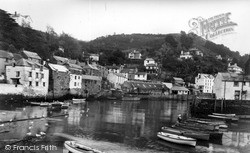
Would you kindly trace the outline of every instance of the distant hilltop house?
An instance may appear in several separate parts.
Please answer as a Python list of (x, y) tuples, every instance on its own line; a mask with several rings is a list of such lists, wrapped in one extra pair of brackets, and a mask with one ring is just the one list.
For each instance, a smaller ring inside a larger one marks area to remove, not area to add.
[(15, 12), (14, 14), (11, 14), (11, 16), (16, 22), (17, 23), (21, 26), (24, 27), (30, 27), (30, 25), (32, 21), (31, 17), (28, 15), (22, 15), (19, 13)]
[(183, 52), (185, 51), (181, 51), (180, 58), (181, 59), (193, 59), (193, 55), (191, 55), (189, 51)]
[(129, 52), (128, 57), (130, 59), (141, 59), (141, 55), (142, 56), (140, 52), (136, 50), (132, 50), (134, 51)]
[(205, 93), (212, 93), (213, 90), (212, 90), (214, 83), (214, 76), (210, 74), (208, 74), (198, 73), (198, 74), (195, 78), (195, 84), (198, 88), (200, 92)]
[(107, 68), (109, 73), (120, 73), (122, 68), (120, 68), (122, 67), (114, 64), (111, 66), (106, 66), (106, 68)]
[(234, 100), (250, 100), (250, 76), (237, 73), (223, 72), (225, 73), (219, 72), (216, 76), (214, 82), (213, 91), (215, 94), (217, 99)]
[(216, 55), (216, 59), (221, 60), (222, 60), (222, 59), (221, 55)]
[(97, 64), (98, 61), (99, 63), (99, 54), (89, 54), (89, 58), (91, 62)]
[(241, 69), (238, 65), (237, 67), (237, 63), (236, 63), (232, 65), (229, 63), (228, 68), (227, 67), (228, 72), (237, 73), (243, 73), (242, 67)]
[(203, 57), (203, 52), (200, 50), (196, 48), (190, 48), (189, 51), (190, 52), (195, 55)]
[(182, 51), (181, 50), (180, 59), (193, 59), (193, 57), (194, 55), (203, 57), (203, 52), (200, 50), (196, 48), (191, 48), (187, 51)]
[(156, 73), (158, 69), (158, 68), (157, 64), (153, 58), (146, 58), (144, 61), (144, 65), (146, 69), (146, 72), (149, 73)]

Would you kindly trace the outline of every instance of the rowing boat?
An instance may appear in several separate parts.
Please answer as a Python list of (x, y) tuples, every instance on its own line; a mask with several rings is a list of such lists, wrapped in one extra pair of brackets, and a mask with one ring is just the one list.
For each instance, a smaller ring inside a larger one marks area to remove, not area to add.
[(78, 142), (74, 141), (65, 141), (64, 145), (66, 149), (73, 153), (91, 153), (89, 152), (94, 153), (105, 153), (103, 152), (98, 150), (84, 145)]
[(162, 131), (165, 132), (171, 133), (173, 134), (182, 135), (184, 136), (193, 138), (203, 140), (209, 140), (210, 134), (202, 132), (190, 131), (192, 130), (185, 129), (165, 127), (162, 127)]
[(196, 139), (190, 138), (191, 137), (182, 136), (178, 135), (165, 132), (158, 132), (157, 134), (157, 138), (158, 137), (166, 141), (167, 141), (179, 144), (186, 145), (195, 146), (196, 144)]

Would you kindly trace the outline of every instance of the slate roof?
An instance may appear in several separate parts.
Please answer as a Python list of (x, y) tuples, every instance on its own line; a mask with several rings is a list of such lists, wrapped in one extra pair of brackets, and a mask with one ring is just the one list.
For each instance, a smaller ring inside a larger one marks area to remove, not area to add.
[(68, 72), (69, 71), (66, 67), (62, 65), (54, 64), (48, 63), (50, 64), (48, 64), (50, 68), (54, 71), (64, 72)]
[[(18, 66), (32, 67), (33, 65), (37, 68), (41, 68), (43, 66), (40, 64), (35, 62), (22, 58), (20, 59), (17, 61), (16, 61), (15, 65)], [(44, 67), (42, 68), (46, 69), (48, 68)]]
[(170, 89), (172, 90), (179, 91), (190, 91), (188, 89), (182, 86), (174, 86)]
[(53, 56), (57, 62), (58, 61), (59, 61), (63, 63), (68, 63), (69, 61), (69, 59), (67, 58), (62, 57), (58, 56)]
[(0, 50), (0, 58), (5, 58), (12, 59), (14, 57), (12, 53), (2, 50)]
[(250, 75), (247, 75), (245, 76), (241, 74), (234, 73), (230, 73), (226, 72), (224, 73), (221, 72), (217, 74), (222, 76), (222, 80), (225, 81), (250, 81)]
[(28, 57), (35, 59), (39, 59), (40, 60), (41, 59), (40, 56), (39, 57), (37, 53), (24, 50), (23, 49), (23, 53)]
[(153, 89), (157, 89), (159, 90), (163, 88), (167, 88), (164, 84), (160, 83), (145, 82), (127, 82), (127, 83), (130, 87), (144, 89), (152, 90)]

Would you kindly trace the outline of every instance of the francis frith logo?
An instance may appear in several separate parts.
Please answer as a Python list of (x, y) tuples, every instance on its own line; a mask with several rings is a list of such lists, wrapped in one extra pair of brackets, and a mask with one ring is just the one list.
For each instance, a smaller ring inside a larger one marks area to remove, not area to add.
[(188, 32), (192, 32), (206, 39), (211, 40), (216, 38), (221, 35), (233, 33), (234, 31), (235, 26), (237, 26), (237, 23), (231, 21), (230, 18), (231, 13), (229, 12), (230, 13), (225, 13), (206, 19), (205, 19), (201, 17), (195, 18), (191, 18), (193, 19), (189, 20), (189, 27), (192, 29)]

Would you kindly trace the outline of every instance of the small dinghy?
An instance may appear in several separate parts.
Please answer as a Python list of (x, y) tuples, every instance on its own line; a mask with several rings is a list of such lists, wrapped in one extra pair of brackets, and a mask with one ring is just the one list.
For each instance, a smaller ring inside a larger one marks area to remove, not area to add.
[(165, 132), (159, 132), (157, 133), (157, 137), (158, 137), (166, 141), (167, 141), (179, 144), (192, 146), (196, 146), (196, 139), (190, 138), (191, 137), (182, 136), (178, 135)]
[(78, 142), (74, 141), (65, 141), (64, 145), (66, 148), (68, 150), (73, 153), (91, 153), (89, 152), (94, 153), (105, 153), (103, 152), (98, 150), (84, 145)]

